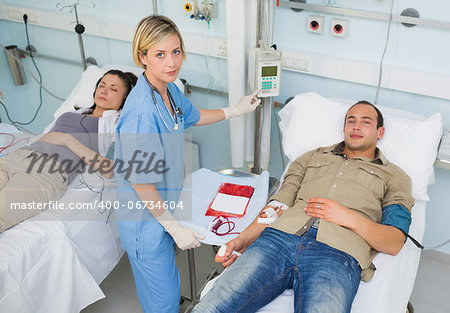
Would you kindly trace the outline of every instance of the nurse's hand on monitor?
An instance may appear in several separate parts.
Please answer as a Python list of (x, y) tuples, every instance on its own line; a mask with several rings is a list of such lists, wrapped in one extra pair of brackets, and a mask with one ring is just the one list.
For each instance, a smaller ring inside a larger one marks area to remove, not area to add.
[(250, 95), (241, 98), (236, 106), (230, 107), (222, 108), (225, 114), (225, 118), (227, 119), (231, 118), (254, 111), (259, 104), (261, 103), (261, 99), (257, 98), (257, 94), (262, 90), (258, 89)]
[(205, 237), (195, 231), (183, 226), (177, 222), (173, 215), (167, 210), (164, 213), (156, 218), (158, 221), (172, 237), (179, 248), (182, 250), (199, 247), (201, 244), (198, 239), (204, 239)]

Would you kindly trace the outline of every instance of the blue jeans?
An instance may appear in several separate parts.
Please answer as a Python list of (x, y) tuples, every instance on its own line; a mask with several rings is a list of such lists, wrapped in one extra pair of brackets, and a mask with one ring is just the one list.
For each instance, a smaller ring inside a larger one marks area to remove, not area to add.
[(316, 241), (317, 229), (312, 228), (302, 236), (293, 235), (271, 228), (266, 228), (259, 237), (234, 263), (215, 283), (212, 289), (192, 311), (196, 313), (217, 312), (255, 312), (273, 300), (286, 289), (293, 288), (295, 293), (294, 312), (311, 313), (336, 313), (350, 312), (352, 303), (357, 291), (361, 277), (361, 270), (358, 263), (352, 256)]

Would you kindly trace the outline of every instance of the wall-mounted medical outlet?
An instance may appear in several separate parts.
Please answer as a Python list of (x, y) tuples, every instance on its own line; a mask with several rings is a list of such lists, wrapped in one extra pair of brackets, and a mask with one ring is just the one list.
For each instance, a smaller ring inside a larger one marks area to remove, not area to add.
[(206, 12), (207, 15), (209, 15), (209, 18), (212, 19), (216, 17), (217, 17), (217, 5), (210, 1), (204, 1), (203, 6), (203, 11)]
[(202, 1), (182, 1), (184, 11), (188, 14), (191, 19), (196, 20), (203, 20), (207, 22), (211, 21), (211, 20), (217, 16), (217, 5), (211, 0), (204, 0)]
[(331, 34), (334, 36), (344, 38), (347, 36), (348, 28), (348, 22), (347, 20), (339, 19), (333, 19), (331, 22)]
[(323, 33), (324, 25), (324, 17), (322, 16), (308, 16), (307, 21), (307, 31), (310, 32), (318, 34), (322, 34)]
[(17, 8), (9, 8), (8, 11), (8, 16), (10, 20), (13, 20), (22, 22), (24, 21), (23, 17), (25, 13), (28, 17), (28, 22), (34, 24), (39, 24), (39, 17), (38, 13), (33, 11), (33, 10)]
[(182, 1), (183, 5), (183, 9), (185, 13), (189, 15), (194, 14), (194, 13), (196, 9), (195, 1)]

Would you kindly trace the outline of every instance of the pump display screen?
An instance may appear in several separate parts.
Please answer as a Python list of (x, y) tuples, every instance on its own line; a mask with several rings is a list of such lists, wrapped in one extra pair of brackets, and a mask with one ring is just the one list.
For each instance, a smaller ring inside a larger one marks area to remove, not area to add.
[(262, 77), (272, 76), (276, 76), (277, 74), (277, 66), (268, 66), (266, 67), (262, 67)]

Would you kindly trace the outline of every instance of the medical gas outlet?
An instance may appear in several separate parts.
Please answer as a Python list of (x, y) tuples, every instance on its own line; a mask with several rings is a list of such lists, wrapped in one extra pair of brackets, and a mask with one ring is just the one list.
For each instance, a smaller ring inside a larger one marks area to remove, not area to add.
[(217, 16), (217, 7), (213, 1), (209, 0), (210, 1), (183, 1), (183, 5), (185, 13), (189, 15), (190, 19), (197, 20), (203, 20), (209, 22)]
[(188, 14), (193, 13), (193, 10), (194, 6), (192, 2), (188, 1), (184, 1), (184, 8), (185, 12), (190, 13)]
[(307, 31), (312, 33), (321, 34), (323, 33), (324, 25), (324, 17), (322, 16), (309, 16), (307, 20), (308, 25), (307, 26)]
[(333, 19), (331, 22), (331, 34), (334, 36), (343, 38), (347, 36), (348, 21), (347, 20), (339, 19)]

